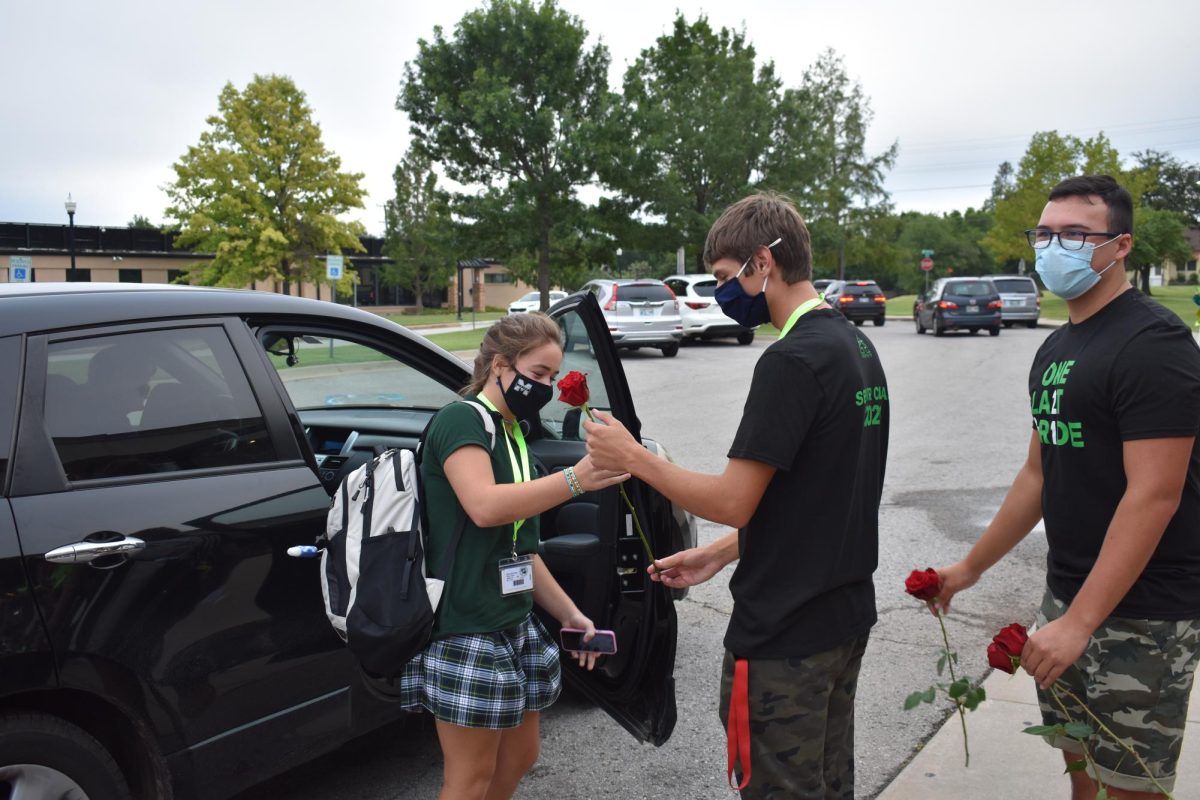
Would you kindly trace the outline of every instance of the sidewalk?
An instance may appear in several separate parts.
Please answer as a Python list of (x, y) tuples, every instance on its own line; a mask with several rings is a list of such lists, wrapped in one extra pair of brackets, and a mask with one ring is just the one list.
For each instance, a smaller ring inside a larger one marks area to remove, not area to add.
[[(1013, 677), (995, 670), (984, 682), (988, 698), (976, 711), (966, 714), (972, 765), (965, 769), (961, 727), (957, 714), (953, 714), (879, 796), (877, 800), (970, 800), (993, 797), (1067, 800), (1070, 795), (1068, 778), (1063, 774), (1064, 764), (1060, 752), (1047, 745), (1041, 738), (1020, 732), (1027, 726), (1042, 724), (1033, 679), (1021, 669)], [(1175, 800), (1197, 800), (1200, 796), (1200, 681), (1195, 682), (1188, 714), (1188, 733), (1184, 741), (1174, 793)]]

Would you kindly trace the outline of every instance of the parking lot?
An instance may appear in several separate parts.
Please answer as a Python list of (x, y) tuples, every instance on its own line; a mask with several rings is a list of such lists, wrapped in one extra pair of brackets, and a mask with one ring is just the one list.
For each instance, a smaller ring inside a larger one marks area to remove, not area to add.
[[(1025, 453), (1030, 428), (1024, 374), (1047, 330), (1012, 329), (997, 337), (950, 334), (943, 338), (916, 335), (911, 321), (889, 320), (883, 328), (865, 327), (888, 371), (892, 426), (888, 471), (881, 513), (880, 563), (875, 578), (880, 622), (873, 631), (860, 682), (857, 723), (858, 797), (873, 798), (946, 716), (944, 704), (904, 713), (903, 697), (932, 683), (940, 635), (935, 621), (903, 592), (903, 579), (911, 569), (944, 564), (962, 555), (998, 506)], [(672, 739), (661, 749), (640, 745), (601, 712), (568, 695), (544, 716), (541, 759), (522, 786), (519, 797), (557, 800), (608, 795), (633, 798), (725, 797), (724, 735), (715, 712), (721, 643), (730, 607), (728, 569), (678, 603), (679, 637), (676, 670), (679, 721)], [(665, 443), (677, 461), (694, 470), (719, 471), (737, 424), (755, 360), (771, 340), (761, 337), (748, 347), (726, 341), (686, 346), (672, 360), (647, 350), (625, 353), (623, 362), (646, 435)], [(239, 796), (240, 800), (275, 798), (432, 798), (439, 784), (440, 758), (431, 722), (418, 718), (414, 724), (395, 725)], [(1012, 621), (1030, 622), (1041, 592), (1045, 547), (1036, 532), (971, 591), (960, 597), (948, 624), (952, 645), (960, 654), (960, 670), (978, 679), (986, 669), (985, 646), (997, 628)], [(699, 538), (706, 543), (726, 531), (703, 522)], [(796, 535), (820, 535), (800, 528)]]

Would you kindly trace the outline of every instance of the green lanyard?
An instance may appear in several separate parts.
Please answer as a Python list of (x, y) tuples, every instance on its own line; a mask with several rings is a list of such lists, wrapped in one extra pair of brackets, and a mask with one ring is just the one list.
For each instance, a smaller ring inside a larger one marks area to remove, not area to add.
[[(511, 463), (514, 483), (526, 482), (530, 480), (531, 473), (527, 445), (518, 423), (508, 424), (501, 415), (505, 434), (504, 439)], [(487, 408), (496, 413), (501, 414), (494, 405), (482, 392), (476, 396)], [(513, 547), (515, 552), (518, 531), (524, 523), (524, 518), (514, 521), (513, 538)], [(519, 462), (509, 437), (516, 442), (520, 458)]]
[(805, 302), (796, 308), (779, 334), (778, 338), (781, 339), (785, 337), (797, 321), (804, 315), (823, 302), (823, 297), (819, 296)]

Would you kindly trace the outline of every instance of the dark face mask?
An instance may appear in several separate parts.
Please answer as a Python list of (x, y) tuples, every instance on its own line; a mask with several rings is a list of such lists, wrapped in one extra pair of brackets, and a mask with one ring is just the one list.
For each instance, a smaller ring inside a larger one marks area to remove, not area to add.
[(544, 384), (525, 376), (514, 368), (514, 378), (506, 390), (497, 376), (497, 385), (501, 389), (504, 400), (509, 409), (518, 420), (536, 420), (540, 411), (553, 397), (553, 390), (550, 385)]
[(714, 297), (723, 312), (737, 323), (747, 327), (753, 327), (770, 321), (770, 314), (765, 295), (766, 282), (764, 278), (763, 290), (755, 295), (748, 295), (741, 285), (739, 277), (749, 263), (748, 259), (738, 273), (716, 289)]

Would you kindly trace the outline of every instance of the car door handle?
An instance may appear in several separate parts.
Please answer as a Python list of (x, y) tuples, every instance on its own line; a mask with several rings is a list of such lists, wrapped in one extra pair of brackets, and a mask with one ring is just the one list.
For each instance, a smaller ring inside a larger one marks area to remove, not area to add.
[(144, 541), (134, 537), (122, 537), (121, 539), (105, 542), (95, 542), (83, 541), (53, 549), (45, 554), (45, 560), (55, 563), (75, 564), (86, 563), (105, 556), (122, 555), (127, 555), (141, 551), (146, 546)]

